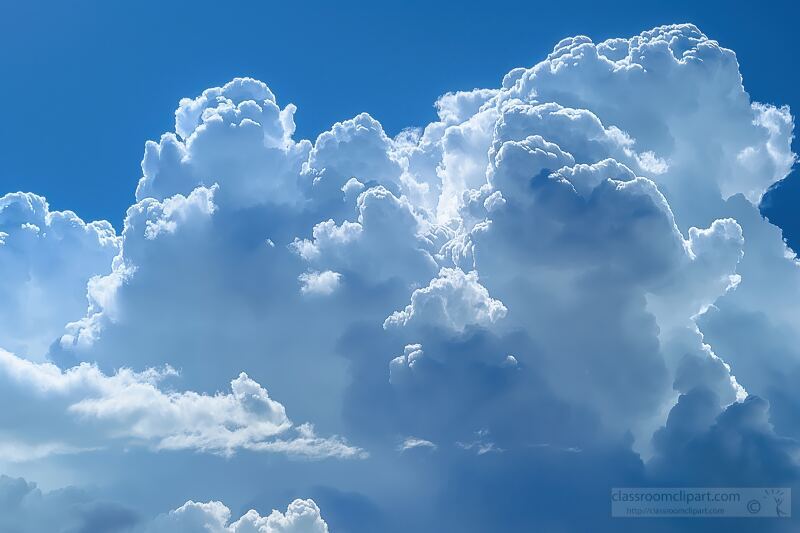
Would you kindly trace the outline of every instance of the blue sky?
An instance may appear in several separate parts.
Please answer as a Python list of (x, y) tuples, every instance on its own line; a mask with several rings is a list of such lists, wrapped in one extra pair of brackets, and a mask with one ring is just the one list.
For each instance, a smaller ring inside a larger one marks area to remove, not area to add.
[[(619, 519), (609, 514), (614, 487), (762, 488), (759, 515), (792, 511), (777, 495), (800, 494), (800, 263), (791, 248), (800, 234), (793, 109), (798, 109), (794, 6), (764, 2), (745, 9), (725, 3), (457, 3), (115, 2), (31, 2), (0, 7), (3, 125), (0, 129), (0, 533), (397, 533), (573, 531), (673, 533), (752, 530), (752, 519)], [(759, 518), (759, 531), (797, 531), (794, 519)]]
[[(46, 195), (54, 208), (74, 210), (87, 219), (108, 218), (118, 229), (139, 176), (144, 140), (157, 138), (172, 127), (172, 112), (180, 99), (238, 76), (252, 76), (269, 84), (283, 103), (296, 103), (298, 136), (313, 139), (335, 122), (366, 110), (393, 134), (408, 126), (422, 126), (436, 117), (432, 102), (443, 92), (495, 86), (510, 68), (533, 65), (564, 36), (583, 34), (599, 40), (673, 22), (692, 22), (738, 54), (746, 88), (756, 100), (800, 108), (799, 73), (792, 67), (798, 49), (788, 37), (795, 29), (798, 8), (795, 2), (760, 2), (756, 5), (684, 1), (654, 2), (646, 7), (633, 1), (607, 3), (599, 10), (594, 2), (570, 2), (569, 10), (553, 2), (512, 1), (492, 6), (469, 0), (454, 5), (443, 2), (289, 2), (238, 0), (230, 2), (144, 0), (120, 3), (80, 0), (68, 3), (34, 0), (4, 4), (0, 21), (0, 69), (5, 73), (0, 98), (6, 104), (0, 138), (0, 179), (4, 190), (34, 190)], [(773, 215), (793, 223), (782, 211)]]

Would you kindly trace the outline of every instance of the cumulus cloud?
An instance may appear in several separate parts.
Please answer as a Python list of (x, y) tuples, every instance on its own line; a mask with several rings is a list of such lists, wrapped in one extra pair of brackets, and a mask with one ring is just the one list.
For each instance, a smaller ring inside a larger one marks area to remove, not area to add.
[[(720, 154), (708, 180), (725, 199), (739, 192), (756, 203), (768, 185), (786, 176), (794, 158), (790, 148), (791, 126), (788, 109), (751, 103), (742, 85), (735, 54), (707, 37), (692, 24), (658, 27), (629, 39), (616, 39), (597, 44), (584, 36), (561, 40), (546, 60), (520, 74), (508, 95), (522, 99), (531, 98), (589, 110), (625, 131), (644, 151), (651, 151), (670, 162), (671, 171), (663, 175), (665, 180), (689, 164), (695, 166), (695, 171), (682, 179), (695, 180), (697, 172), (709, 172), (698, 160), (716, 148)], [(752, 166), (744, 161), (743, 153), (758, 153), (760, 163)], [(693, 141), (713, 132), (714, 138), (698, 146)], [(706, 70), (710, 64), (718, 70), (712, 78)]]
[(136, 190), (136, 200), (151, 198), (159, 200), (179, 194), (187, 195), (199, 185), (221, 184), (227, 199), (238, 205), (251, 205), (258, 202), (287, 203), (291, 204), (300, 200), (298, 173), (311, 148), (309, 141), (295, 143), (291, 138), (295, 128), (293, 116), (296, 109), (292, 103), (280, 109), (271, 90), (262, 82), (248, 78), (239, 78), (221, 87), (209, 89), (196, 99), (184, 98), (175, 113), (175, 133), (164, 134), (158, 143), (148, 141), (142, 163), (143, 176)]
[(195, 231), (210, 219), (216, 209), (213, 199), (217, 186), (209, 188), (199, 187), (185, 197), (179, 194), (160, 202), (149, 198), (137, 203), (128, 210), (123, 233), (124, 252), (114, 257), (112, 270), (108, 275), (94, 277), (88, 285), (88, 295), (89, 305), (84, 318), (77, 320), (66, 325), (66, 331), (60, 339), (60, 344), (66, 347), (73, 346), (90, 346), (97, 338), (105, 324), (112, 323), (118, 319), (121, 312), (117, 294), (138, 268), (140, 254), (148, 254), (151, 242), (164, 240), (175, 235), (179, 228), (192, 227)]
[(235, 521), (231, 521), (231, 511), (223, 503), (216, 501), (201, 503), (190, 501), (166, 514), (158, 516), (146, 529), (146, 533), (196, 533), (201, 531), (211, 533), (328, 533), (328, 526), (321, 516), (320, 509), (312, 499), (297, 499), (290, 503), (285, 513), (275, 510), (263, 518), (256, 510), (250, 510)]
[(463, 331), (467, 325), (489, 325), (504, 317), (507, 311), (506, 307), (499, 301), (490, 297), (487, 290), (479, 282), (477, 272), (473, 271), (465, 274), (461, 269), (443, 268), (427, 287), (415, 290), (411, 297), (411, 302), (404, 310), (395, 312), (384, 321), (384, 328), (406, 326), (419, 323), (431, 326), (437, 325), (459, 331)]
[(334, 124), (331, 130), (319, 135), (304, 165), (303, 175), (311, 184), (311, 196), (317, 202), (328, 202), (333, 201), (341, 204), (341, 192), (353, 180), (371, 186), (380, 185), (396, 192), (399, 191), (402, 169), (401, 164), (394, 152), (392, 140), (387, 137), (380, 123), (367, 114), (363, 113), (352, 119)]
[(425, 234), (425, 225), (406, 198), (398, 197), (382, 186), (376, 186), (360, 194), (357, 200), (358, 217), (356, 221), (347, 221), (337, 224), (332, 219), (316, 224), (313, 229), (313, 239), (296, 239), (291, 246), (302, 258), (312, 265), (330, 268), (336, 271), (352, 271), (374, 283), (381, 282), (394, 278), (411, 281), (435, 271), (436, 264), (431, 254), (433, 246)]
[[(797, 484), (800, 355), (797, 325), (800, 272), (795, 255), (756, 207), (763, 193), (791, 169), (793, 120), (788, 109), (751, 101), (742, 84), (736, 55), (686, 23), (596, 43), (584, 35), (564, 39), (538, 64), (509, 71), (498, 88), (448, 93), (437, 101), (438, 120), (392, 137), (367, 113), (337, 123), (312, 141), (294, 139), (294, 105), (281, 106), (266, 84), (245, 77), (179, 102), (173, 131), (146, 145), (141, 177), (120, 237), (105, 223), (84, 223), (73, 214), (49, 212), (44, 199), (25, 193), (0, 199), (0, 345), (25, 357), (0, 350), (0, 397), (19, 409), (3, 411), (0, 451), (21, 463), (65, 464), (119, 443), (144, 451), (173, 449), (168, 506), (138, 498), (151, 517), (188, 499), (195, 478), (220, 492), (161, 515), (148, 526), (154, 531), (327, 531), (315, 502), (302, 499), (264, 518), (253, 510), (235, 520), (220, 498), (239, 510), (292, 491), (315, 496), (338, 531), (616, 530), (598, 496), (610, 486)], [(545, 494), (567, 491), (584, 498), (587, 512), (577, 517)], [(361, 457), (359, 461), (287, 462), (284, 457)], [(117, 490), (129, 495), (138, 473), (133, 462)], [(169, 361), (178, 367), (187, 391), (174, 391)], [(273, 452), (264, 464), (239, 450)], [(287, 409), (309, 423), (294, 425)], [(216, 455), (229, 457), (221, 471)]]
[(86, 223), (71, 211), (51, 211), (44, 197), (28, 193), (13, 193), (0, 197), (0, 264), (2, 268), (0, 281), (0, 345), (27, 357), (41, 360), (54, 339), (68, 322), (79, 319), (86, 310), (86, 283), (111, 271), (111, 259), (119, 252), (120, 241), (111, 225), (104, 221)]

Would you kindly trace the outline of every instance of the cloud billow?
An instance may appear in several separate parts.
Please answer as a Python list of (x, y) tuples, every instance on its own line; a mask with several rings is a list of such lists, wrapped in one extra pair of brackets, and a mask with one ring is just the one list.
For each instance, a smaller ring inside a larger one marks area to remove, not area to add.
[[(637, 524), (608, 518), (610, 486), (798, 486), (798, 407), (800, 270), (794, 253), (757, 209), (761, 196), (791, 170), (793, 121), (789, 109), (751, 101), (743, 86), (736, 55), (687, 23), (597, 43), (583, 36), (564, 39), (538, 65), (509, 71), (498, 88), (448, 93), (437, 100), (438, 121), (390, 137), (368, 113), (337, 123), (313, 141), (294, 139), (296, 106), (280, 102), (265, 83), (244, 77), (179, 102), (174, 131), (146, 144), (141, 179), (119, 235), (107, 222), (86, 223), (71, 212), (51, 212), (42, 197), (19, 193), (0, 197), (0, 318), (0, 397), (15, 409), (3, 413), (0, 466), (33, 478), (52, 465), (60, 485), (105, 485), (106, 494), (78, 493), (95, 506), (111, 505), (122, 531), (314, 532), (419, 531), (637, 530)], [(36, 531), (33, 508), (64, 505), (62, 494), (42, 492), (26, 482), (2, 478), (8, 492), (31, 494), (29, 504), (6, 506), (18, 531)], [(657, 531), (702, 530), (707, 524), (663, 521)], [(156, 496), (143, 496), (150, 476), (160, 479)]]

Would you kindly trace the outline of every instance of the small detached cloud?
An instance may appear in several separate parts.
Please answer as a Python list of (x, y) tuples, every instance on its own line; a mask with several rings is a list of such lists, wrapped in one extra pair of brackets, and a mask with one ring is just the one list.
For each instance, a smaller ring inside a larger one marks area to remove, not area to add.
[(398, 447), (398, 451), (403, 452), (420, 449), (426, 449), (432, 451), (438, 450), (438, 446), (434, 443), (428, 440), (420, 438), (412, 437), (406, 437), (403, 441)]
[(301, 292), (304, 294), (309, 294), (330, 295), (338, 288), (341, 280), (341, 274), (328, 270), (321, 272), (311, 271), (301, 274), (298, 278), (301, 284)]

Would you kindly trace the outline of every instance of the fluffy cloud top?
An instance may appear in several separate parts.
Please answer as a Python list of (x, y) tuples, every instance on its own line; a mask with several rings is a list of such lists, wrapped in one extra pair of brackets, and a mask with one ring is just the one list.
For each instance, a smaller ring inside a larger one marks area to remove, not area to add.
[[(296, 107), (291, 104), (282, 109), (277, 104), (274, 95), (263, 82), (241, 77), (220, 88), (207, 89), (200, 97), (193, 99), (183, 98), (175, 114), (176, 133), (165, 134), (158, 143), (150, 141), (145, 145), (145, 154), (142, 164), (143, 176), (136, 190), (137, 199), (152, 197), (160, 200), (179, 193), (186, 195), (199, 185), (222, 184), (231, 201), (239, 204), (248, 205), (262, 201), (281, 203), (293, 203), (299, 200), (299, 184), (296, 177), (311, 147), (308, 141), (297, 143), (291, 140), (295, 127), (293, 117)], [(246, 150), (247, 158), (240, 157)]]
[(290, 503), (285, 513), (274, 509), (270, 515), (263, 517), (254, 510), (250, 510), (234, 522), (230, 521), (231, 511), (221, 502), (215, 501), (200, 503), (189, 501), (180, 507), (156, 518), (153, 523), (146, 529), (147, 533), (197, 533), (201, 532), (216, 533), (328, 533), (329, 529), (314, 501), (310, 499), (304, 500), (298, 499)]
[(86, 223), (70, 211), (51, 211), (45, 199), (31, 193), (13, 193), (0, 197), (0, 265), (2, 269), (0, 282), (0, 345), (32, 358), (43, 358), (48, 347), (67, 323), (80, 318), (86, 307), (86, 285), (92, 278), (109, 273), (111, 260), (119, 251), (120, 241), (111, 225), (106, 221)]
[(422, 324), (430, 326), (436, 325), (462, 332), (467, 325), (486, 325), (491, 324), (504, 317), (507, 311), (506, 307), (499, 301), (490, 297), (487, 290), (479, 282), (477, 272), (473, 271), (465, 274), (461, 269), (442, 268), (438, 277), (433, 279), (427, 287), (415, 290), (411, 297), (411, 302), (404, 310), (395, 312), (384, 321), (384, 328)]

